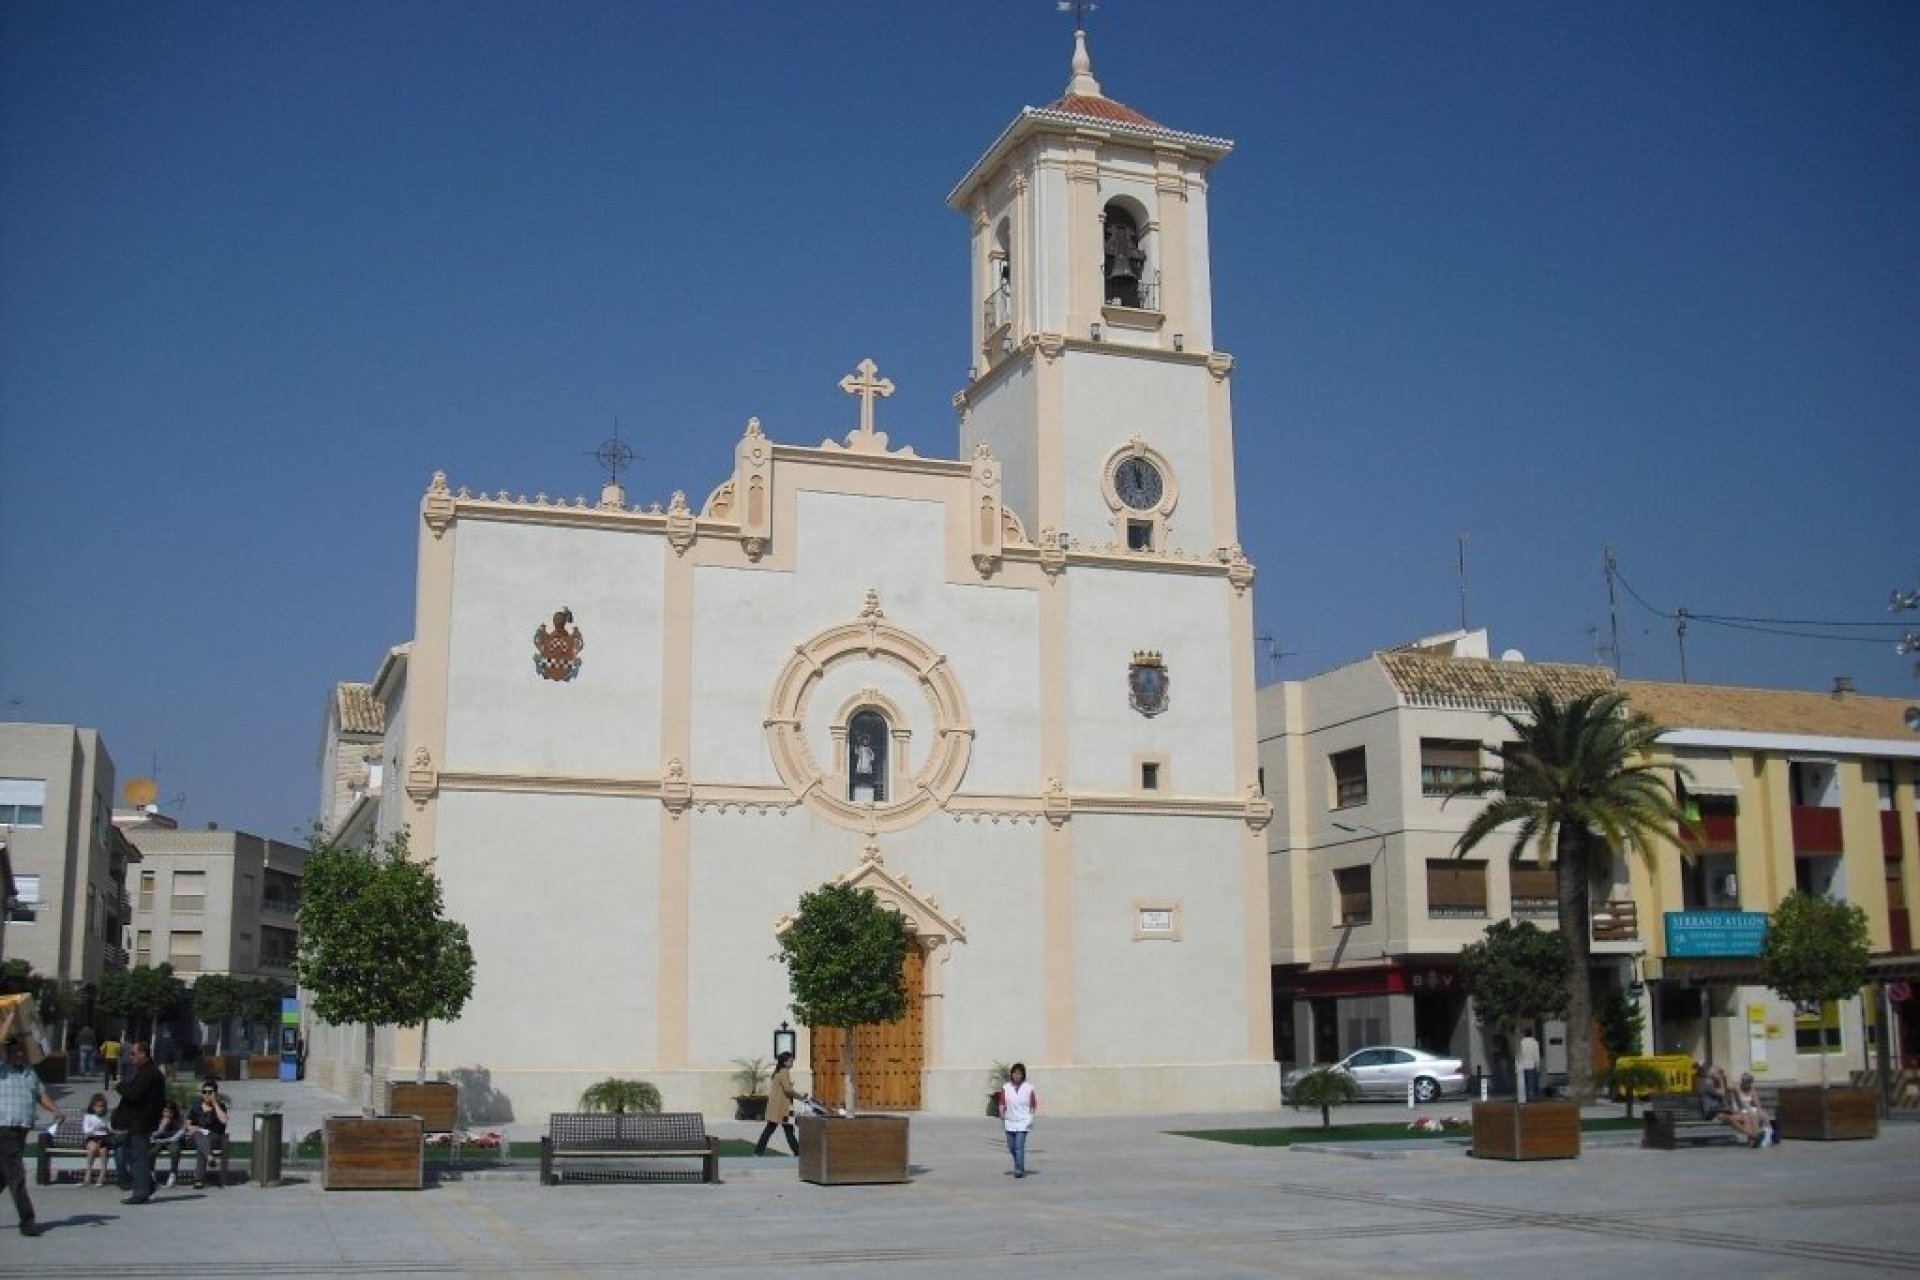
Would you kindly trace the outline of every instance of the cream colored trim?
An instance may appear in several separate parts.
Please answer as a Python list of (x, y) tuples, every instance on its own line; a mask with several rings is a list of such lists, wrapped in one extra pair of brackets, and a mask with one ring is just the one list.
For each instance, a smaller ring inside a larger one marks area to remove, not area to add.
[(1050, 1064), (1063, 1065), (1077, 1061), (1076, 1006), (1074, 991), (1074, 840), (1070, 826), (1049, 826), (1043, 830), (1042, 913), (1043, 918), (1042, 967), (1045, 998), (1045, 1060)]
[(889, 723), (889, 745), (887, 789), (889, 795), (899, 794), (901, 788), (911, 785), (910, 754), (912, 732), (909, 718), (903, 708), (876, 688), (869, 686), (850, 695), (834, 713), (829, 724), (829, 733), (834, 745), (834, 752), (831, 777), (840, 780), (847, 779), (846, 741), (849, 722), (859, 711), (870, 708), (878, 711)]
[[(799, 645), (774, 682), (764, 722), (775, 767), (794, 797), (837, 826), (869, 832), (898, 829), (918, 820), (944, 804), (958, 786), (970, 759), (974, 732), (963, 691), (942, 655), (910, 632), (886, 622), (876, 594), (870, 589), (858, 619), (826, 630)], [(853, 804), (839, 797), (837, 781), (844, 773), (822, 770), (806, 741), (809, 701), (828, 671), (847, 662), (881, 661), (905, 671), (919, 683), (933, 719), (933, 736), (922, 767), (884, 804)]]
[(1150, 899), (1135, 898), (1132, 903), (1132, 938), (1137, 941), (1182, 941), (1182, 923), (1181, 902), (1177, 899), (1154, 898)]
[[(657, 976), (654, 1036), (658, 1063), (667, 1070), (685, 1066), (688, 1060), (690, 1029), (690, 874), (691, 824), (683, 819), (692, 792), (686, 769), (691, 756), (692, 710), (690, 681), (664, 679), (660, 694), (661, 775), (652, 788), (663, 802), (659, 820), (659, 886), (656, 949)], [(683, 672), (693, 669), (693, 565), (682, 554), (663, 558), (661, 669)], [(755, 439), (751, 426), (742, 451)]]
[(431, 861), (437, 854), (437, 798), (440, 782), (435, 762), (445, 758), (446, 728), (455, 538), (450, 536), (457, 513), (442, 472), (435, 472), (422, 502), (422, 521), (427, 530), (417, 549), (415, 632), (406, 672), (406, 739), (396, 754), (407, 766), (403, 785), (409, 799), (406, 824), (412, 856)]

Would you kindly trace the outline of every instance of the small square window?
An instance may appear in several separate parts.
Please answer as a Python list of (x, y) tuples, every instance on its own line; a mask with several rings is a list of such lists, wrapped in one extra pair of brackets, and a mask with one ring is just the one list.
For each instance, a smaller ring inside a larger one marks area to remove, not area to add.
[(1158, 790), (1160, 783), (1160, 765), (1154, 761), (1141, 764), (1141, 786), (1143, 790)]
[(1127, 545), (1129, 550), (1138, 551), (1153, 550), (1153, 525), (1151, 521), (1129, 520), (1127, 524)]
[(1332, 754), (1329, 758), (1334, 792), (1334, 808), (1345, 808), (1366, 804), (1368, 797), (1368, 790), (1365, 747), (1357, 747)]

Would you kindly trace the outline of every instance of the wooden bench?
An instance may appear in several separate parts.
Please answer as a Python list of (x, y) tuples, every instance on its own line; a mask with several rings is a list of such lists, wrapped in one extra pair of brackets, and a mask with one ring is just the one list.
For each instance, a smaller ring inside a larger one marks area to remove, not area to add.
[(1702, 1095), (1695, 1093), (1656, 1093), (1646, 1097), (1641, 1147), (1671, 1151), (1680, 1143), (1728, 1141), (1746, 1145), (1747, 1139), (1717, 1117), (1709, 1118), (1703, 1112)]
[[(40, 1129), (35, 1174), (37, 1185), (49, 1185), (68, 1172), (84, 1176), (86, 1155), (81, 1117), (70, 1117), (52, 1131)], [(210, 1145), (209, 1174), (221, 1186), (228, 1185), (228, 1135), (216, 1135)], [(117, 1175), (125, 1173), (119, 1167), (124, 1134), (115, 1133), (116, 1146), (112, 1156)], [(190, 1139), (181, 1138), (183, 1160), (194, 1159), (194, 1149)], [(156, 1145), (151, 1149), (157, 1178), (159, 1163), (164, 1153), (163, 1147)], [(63, 1162), (62, 1166), (56, 1173), (55, 1161)], [(67, 1161), (73, 1162), (70, 1170), (63, 1165)]]
[(550, 1115), (549, 1133), (541, 1138), (540, 1179), (544, 1185), (559, 1185), (562, 1160), (598, 1161), (667, 1158), (700, 1159), (702, 1182), (719, 1183), (718, 1139), (705, 1133), (703, 1115), (696, 1113), (610, 1114), (584, 1113), (554, 1113)]

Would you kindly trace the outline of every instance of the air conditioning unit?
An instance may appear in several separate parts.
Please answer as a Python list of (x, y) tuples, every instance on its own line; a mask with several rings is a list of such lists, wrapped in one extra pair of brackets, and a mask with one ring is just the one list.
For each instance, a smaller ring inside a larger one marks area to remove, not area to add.
[(1726, 873), (1713, 877), (1713, 890), (1716, 896), (1729, 899), (1738, 899), (1738, 879), (1736, 873)]

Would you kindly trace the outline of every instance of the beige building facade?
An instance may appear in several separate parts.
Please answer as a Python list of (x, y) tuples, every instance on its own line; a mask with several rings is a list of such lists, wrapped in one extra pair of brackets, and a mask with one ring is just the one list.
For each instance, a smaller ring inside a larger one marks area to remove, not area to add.
[[(1255, 1110), (1277, 1100), (1267, 993), (1266, 802), (1257, 788), (1250, 566), (1236, 538), (1228, 355), (1212, 341), (1206, 227), (1208, 174), (1229, 144), (1167, 128), (1104, 95), (1080, 44), (1065, 97), (1019, 115), (953, 192), (971, 243), (972, 376), (959, 397), (959, 458), (923, 458), (888, 441), (885, 373), (863, 360), (842, 378), (848, 420), (788, 445), (750, 419), (699, 497), (635, 505), (616, 482), (592, 502), (477, 493), (436, 474), (422, 501), (415, 631), (371, 684), (384, 721), (379, 794), (336, 824), (370, 839), (406, 828), (414, 855), (434, 860), (450, 914), (469, 926), (478, 964), (474, 997), (458, 1022), (430, 1031), (428, 1071), (478, 1081), (517, 1116), (571, 1108), (584, 1086), (612, 1074), (653, 1080), (672, 1107), (730, 1114), (734, 1059), (766, 1054), (772, 1029), (791, 1014), (776, 936), (803, 893), (833, 879), (871, 888), (915, 930), (906, 1022), (872, 1031), (862, 1064), (862, 1107), (976, 1114), (994, 1062), (1025, 1059), (1058, 1111)], [(317, 1027), (308, 1069), (322, 1084), (357, 1089), (358, 1031)], [(813, 1092), (836, 1090), (837, 1038), (799, 1033)], [(379, 1039), (380, 1074), (414, 1068), (420, 1037), (387, 1033)]]

